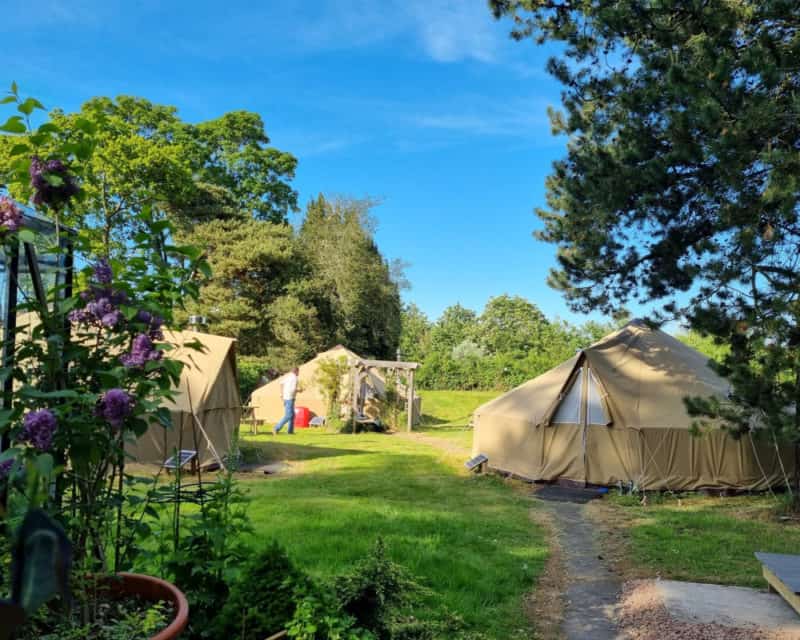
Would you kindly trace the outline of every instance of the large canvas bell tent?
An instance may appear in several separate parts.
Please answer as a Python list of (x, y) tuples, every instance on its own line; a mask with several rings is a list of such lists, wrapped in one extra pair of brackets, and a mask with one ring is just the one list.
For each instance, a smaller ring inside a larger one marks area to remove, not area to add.
[(567, 480), (594, 485), (632, 484), (643, 489), (693, 490), (703, 488), (726, 488), (760, 490), (782, 483), (785, 473), (792, 472), (792, 456), (765, 439), (749, 436), (736, 439), (718, 427), (695, 437), (690, 431), (694, 419), (688, 413), (682, 398), (694, 396), (728, 398), (729, 384), (708, 366), (708, 358), (663, 332), (650, 328), (641, 321), (633, 321), (555, 368), (476, 409), (474, 416), (473, 454), (487, 455), (489, 467), (535, 481)]
[[(342, 410), (346, 415), (350, 409), (354, 383), (352, 366), (363, 359), (342, 345), (338, 345), (318, 354), (311, 360), (299, 366), (299, 387), (294, 406), (310, 408), (311, 412), (319, 416), (325, 416), (327, 412), (327, 400), (321, 392), (316, 380), (319, 367), (323, 361), (344, 358), (351, 368), (342, 378), (342, 394), (345, 399), (342, 403)], [(256, 389), (252, 394), (250, 400), (254, 418), (260, 422), (275, 423), (283, 417), (284, 409), (281, 391), (282, 376)], [(385, 389), (385, 380), (376, 369), (367, 368), (359, 373), (361, 379), (358, 385), (357, 405), (359, 412), (372, 418), (377, 417), (378, 411), (377, 399), (383, 396)], [(421, 408), (420, 397), (414, 396), (414, 417), (416, 422)], [(403, 396), (406, 391), (402, 387), (400, 391)]]
[(126, 447), (127, 452), (138, 462), (162, 464), (177, 449), (197, 450), (200, 465), (224, 464), (239, 426), (241, 415), (241, 404), (236, 366), (235, 339), (190, 331), (165, 331), (165, 342), (175, 347), (169, 352), (169, 357), (184, 362), (179, 384), (172, 402), (167, 403), (172, 419), (172, 429), (167, 429), (158, 424), (152, 425), (144, 435)]

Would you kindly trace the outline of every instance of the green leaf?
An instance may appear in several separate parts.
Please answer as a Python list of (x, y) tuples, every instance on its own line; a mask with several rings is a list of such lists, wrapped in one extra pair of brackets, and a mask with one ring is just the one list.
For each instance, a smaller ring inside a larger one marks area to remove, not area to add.
[(27, 153), (31, 150), (26, 144), (15, 144), (9, 152), (9, 156), (11, 157)]
[(7, 104), (11, 103), (16, 102), (16, 97), (13, 95), (8, 95), (0, 100), (0, 104)]
[(0, 131), (17, 134), (25, 133), (27, 130), (21, 116), (12, 116), (2, 125), (0, 125)]
[(28, 398), (43, 399), (75, 399), (80, 398), (80, 394), (73, 390), (41, 391), (28, 387), (23, 387), (18, 393)]
[(43, 105), (37, 100), (35, 98), (29, 97), (24, 101), (17, 106), (17, 110), (22, 113), (28, 116), (32, 114), (34, 110), (38, 109), (43, 110), (45, 109)]
[(37, 132), (41, 134), (52, 133), (57, 133), (61, 130), (58, 126), (51, 122), (48, 122), (43, 124), (38, 127)]

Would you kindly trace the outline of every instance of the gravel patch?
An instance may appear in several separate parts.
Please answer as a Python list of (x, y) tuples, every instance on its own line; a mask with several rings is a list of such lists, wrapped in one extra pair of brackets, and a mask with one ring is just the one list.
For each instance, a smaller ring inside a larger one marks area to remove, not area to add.
[(798, 636), (796, 631), (771, 630), (751, 625), (730, 626), (717, 623), (702, 623), (680, 620), (671, 614), (665, 605), (662, 591), (655, 580), (638, 580), (625, 583), (618, 612), (619, 616), (619, 626), (626, 640), (797, 640)]

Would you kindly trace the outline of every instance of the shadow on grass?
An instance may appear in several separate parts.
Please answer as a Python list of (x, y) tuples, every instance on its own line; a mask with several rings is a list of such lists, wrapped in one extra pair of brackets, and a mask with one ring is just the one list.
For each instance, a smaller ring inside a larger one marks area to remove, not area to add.
[(299, 461), (355, 455), (370, 453), (369, 451), (353, 449), (335, 448), (305, 444), (294, 444), (277, 438), (275, 442), (246, 442), (242, 447), (246, 459), (254, 452), (258, 462), (291, 461)]

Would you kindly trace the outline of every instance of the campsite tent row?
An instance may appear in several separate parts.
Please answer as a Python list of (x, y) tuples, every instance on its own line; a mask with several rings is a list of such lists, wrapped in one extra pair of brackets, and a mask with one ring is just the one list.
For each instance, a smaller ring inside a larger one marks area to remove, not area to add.
[(781, 484), (794, 468), (793, 455), (785, 448), (750, 434), (737, 439), (718, 426), (698, 437), (689, 432), (695, 419), (688, 414), (683, 398), (715, 396), (726, 401), (730, 385), (708, 366), (708, 358), (672, 337), (635, 320), (555, 368), (476, 409), (474, 416), (473, 455), (486, 454), (489, 467), (535, 481), (563, 480), (605, 486), (630, 483), (641, 489), (697, 490), (703, 488), (761, 490)]
[[(299, 384), (295, 404), (309, 408), (316, 415), (325, 416), (327, 412), (327, 401), (316, 382), (317, 373), (321, 362), (344, 358), (351, 367), (342, 379), (343, 396), (351, 396), (353, 387), (353, 365), (364, 359), (342, 345), (337, 346), (321, 353), (299, 367)], [(255, 420), (265, 423), (275, 423), (282, 417), (284, 410), (280, 386), (284, 378), (280, 377), (258, 388), (252, 393), (250, 402)], [(373, 419), (378, 417), (378, 399), (384, 395), (386, 382), (377, 370), (369, 368), (362, 372), (356, 402), (360, 413)], [(414, 423), (418, 422), (421, 408), (421, 399), (415, 395), (414, 400)], [(348, 415), (352, 404), (352, 397), (341, 403), (343, 414)], [(405, 387), (399, 389), (401, 396), (405, 396)]]

